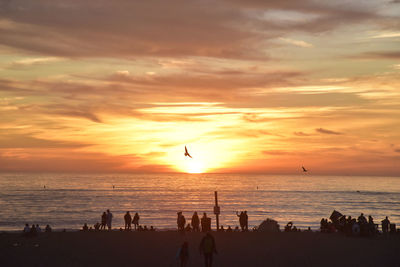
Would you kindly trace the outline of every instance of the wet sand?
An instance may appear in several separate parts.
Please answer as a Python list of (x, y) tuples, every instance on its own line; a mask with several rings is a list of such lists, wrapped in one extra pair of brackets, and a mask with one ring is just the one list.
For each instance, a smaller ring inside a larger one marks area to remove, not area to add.
[[(200, 255), (198, 249), (200, 241), (204, 234), (200, 233), (188, 233), (184, 235), (175, 231), (147, 232), (56, 232), (48, 234), (44, 233), (34, 238), (27, 238), (15, 233), (0, 233), (0, 266), (97, 266), (178, 266), (175, 257), (179, 246), (185, 240), (189, 241), (190, 253), (189, 266), (203, 266), (203, 259)], [(214, 258), (214, 266), (342, 266), (400, 266), (400, 235), (384, 237), (380, 236), (372, 238), (348, 237), (338, 234), (309, 233), (305, 232), (297, 233), (268, 233), (252, 232), (242, 233), (213, 233), (216, 241), (218, 253)]]

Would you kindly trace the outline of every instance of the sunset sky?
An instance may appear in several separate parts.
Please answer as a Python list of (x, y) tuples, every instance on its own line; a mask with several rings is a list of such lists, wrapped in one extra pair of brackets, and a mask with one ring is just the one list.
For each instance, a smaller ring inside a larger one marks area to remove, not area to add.
[[(280, 0), (226, 0), (222, 1), (190, 0), (125, 1), (121, 0), (0, 0), (0, 171), (197, 172), (301, 173), (302, 164), (314, 174), (375, 175), (400, 175), (400, 0), (310, 1)], [(185, 144), (193, 158), (184, 157)]]

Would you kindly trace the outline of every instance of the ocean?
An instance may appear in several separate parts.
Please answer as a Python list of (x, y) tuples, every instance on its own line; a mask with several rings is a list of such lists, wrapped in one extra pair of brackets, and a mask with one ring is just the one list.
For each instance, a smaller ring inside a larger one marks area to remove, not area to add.
[(214, 191), (218, 191), (218, 200), (221, 211), (220, 218), (220, 225), (233, 227), (239, 225), (236, 212), (246, 210), (249, 217), (249, 228), (257, 226), (267, 218), (276, 219), (282, 228), (291, 220), (296, 227), (318, 229), (321, 218), (328, 218), (334, 209), (344, 214), (358, 217), (362, 212), (367, 216), (371, 214), (377, 224), (388, 215), (391, 222), (400, 224), (400, 177), (317, 176), (312, 174), (298, 175), (213, 174), (36, 174), (16, 174), (2, 173), (0, 177), (0, 231), (9, 231), (22, 230), (26, 223), (44, 225), (49, 224), (55, 229), (80, 229), (85, 222), (91, 225), (99, 221), (103, 211), (110, 209), (114, 216), (113, 228), (123, 227), (123, 216), (127, 210), (133, 215), (137, 211), (140, 216), (140, 224), (154, 227), (158, 229), (176, 229), (176, 217), (178, 211), (182, 211), (188, 223), (195, 210), (201, 216), (204, 211), (212, 218), (213, 229), (215, 225), (215, 218), (213, 214), (214, 200)]

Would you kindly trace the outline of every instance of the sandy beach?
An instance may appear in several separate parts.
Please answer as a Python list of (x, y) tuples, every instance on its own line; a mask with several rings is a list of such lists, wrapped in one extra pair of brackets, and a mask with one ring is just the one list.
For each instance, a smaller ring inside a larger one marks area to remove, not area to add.
[[(203, 266), (203, 259), (198, 250), (200, 241), (204, 234), (191, 232), (184, 235), (174, 231), (148, 232), (64, 232), (43, 233), (37, 237), (28, 238), (16, 233), (0, 233), (0, 266), (7, 266), (136, 266), (178, 266), (175, 258), (178, 248), (185, 239), (189, 244), (190, 257), (188, 266)], [(215, 238), (218, 252), (214, 259), (214, 266), (400, 266), (400, 236), (379, 236), (372, 238), (349, 237), (339, 234), (327, 234), (315, 232), (280, 233), (242, 232), (224, 233), (213, 233)]]

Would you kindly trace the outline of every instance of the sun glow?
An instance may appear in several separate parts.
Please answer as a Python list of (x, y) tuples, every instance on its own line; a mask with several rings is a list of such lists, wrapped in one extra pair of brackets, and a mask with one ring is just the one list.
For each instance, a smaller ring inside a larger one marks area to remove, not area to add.
[(187, 149), (191, 157), (184, 155), (185, 149), (184, 150), (185, 145), (174, 146), (167, 152), (163, 158), (164, 165), (173, 166), (174, 169), (179, 172), (190, 173), (206, 173), (228, 167), (236, 163), (234, 161), (236, 154), (230, 151), (228, 147), (233, 147), (232, 143), (230, 142), (207, 140), (207, 142), (195, 142), (187, 144)]
[(186, 158), (185, 162), (186, 166), (186, 172), (189, 173), (202, 173), (205, 171), (204, 166), (204, 165), (201, 161), (191, 158)]

